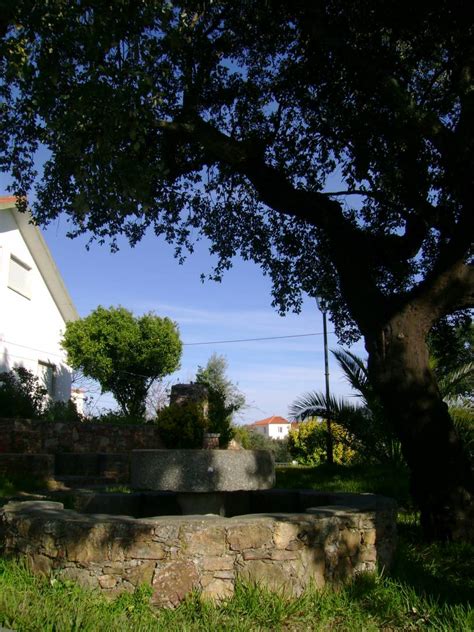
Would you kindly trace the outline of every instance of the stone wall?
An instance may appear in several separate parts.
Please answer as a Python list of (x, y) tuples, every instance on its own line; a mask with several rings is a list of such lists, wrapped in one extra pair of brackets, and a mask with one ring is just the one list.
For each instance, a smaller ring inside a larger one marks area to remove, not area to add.
[(131, 591), (141, 583), (152, 585), (152, 602), (159, 606), (176, 606), (191, 590), (199, 590), (204, 598), (225, 599), (233, 594), (236, 579), (257, 582), (272, 590), (284, 591), (291, 595), (299, 595), (311, 582), (320, 587), (348, 579), (358, 573), (390, 565), (395, 544), (395, 502), (374, 496), (370, 507), (365, 499), (360, 507), (325, 506), (308, 509), (306, 513), (253, 515), (224, 518), (213, 516), (183, 516), (136, 519), (122, 516), (85, 515), (64, 509), (60, 503), (34, 501), (8, 504), (0, 510), (0, 552), (9, 557), (26, 556), (33, 571), (54, 574), (60, 578), (78, 581), (82, 585), (99, 589), (109, 594)]
[(156, 426), (150, 425), (128, 425), (98, 424), (83, 422), (74, 423), (70, 422), (49, 422), (28, 420), (0, 419), (0, 453), (54, 454), (67, 452), (76, 453), (124, 453), (136, 449), (151, 448), (155, 449), (163, 447)]

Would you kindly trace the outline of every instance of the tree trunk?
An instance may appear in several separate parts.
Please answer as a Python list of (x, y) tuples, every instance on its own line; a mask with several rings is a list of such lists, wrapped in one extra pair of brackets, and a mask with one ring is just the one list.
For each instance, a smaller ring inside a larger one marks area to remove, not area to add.
[(436, 380), (429, 366), (429, 358), (426, 339), (430, 323), (430, 314), (426, 313), (418, 306), (409, 305), (376, 332), (365, 332), (366, 347), (369, 355), (369, 372), (371, 380), (381, 400), (387, 415), (401, 441), (403, 453), (411, 472), (411, 493), (421, 512), (421, 521), (425, 536), (429, 539), (460, 539), (474, 540), (473, 520), (474, 516), (473, 500), (474, 496), (473, 476), (470, 461), (455, 430), (446, 405), (441, 399)]

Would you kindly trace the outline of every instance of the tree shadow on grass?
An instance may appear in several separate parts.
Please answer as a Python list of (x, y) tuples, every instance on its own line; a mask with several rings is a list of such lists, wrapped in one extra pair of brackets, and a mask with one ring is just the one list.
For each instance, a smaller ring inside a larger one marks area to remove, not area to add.
[(427, 543), (423, 541), (420, 526), (416, 524), (402, 524), (398, 525), (399, 540), (393, 566), (390, 575), (393, 579), (413, 587), (417, 593), (451, 605), (459, 604), (468, 606), (473, 603), (474, 587), (474, 545), (470, 543), (459, 542), (439, 543)]

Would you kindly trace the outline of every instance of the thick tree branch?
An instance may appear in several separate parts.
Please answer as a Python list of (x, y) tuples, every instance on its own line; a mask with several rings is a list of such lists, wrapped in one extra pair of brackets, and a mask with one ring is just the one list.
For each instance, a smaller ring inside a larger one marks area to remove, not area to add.
[(331, 191), (327, 192), (327, 190), (321, 193), (329, 197), (349, 196), (356, 195), (364, 197), (368, 197), (376, 199), (381, 199), (382, 197), (378, 192), (374, 191), (370, 191), (362, 189), (349, 189), (351, 190)]
[[(310, 192), (295, 188), (279, 170), (266, 164), (255, 148), (244, 142), (233, 139), (218, 130), (212, 125), (194, 115), (192, 120), (168, 122), (162, 120), (158, 126), (166, 132), (199, 142), (212, 161), (224, 163), (246, 176), (256, 188), (262, 201), (274, 210), (283, 214), (306, 222), (325, 231), (328, 236), (339, 238), (344, 232), (359, 250), (358, 259), (367, 258), (367, 266), (372, 266), (374, 261), (397, 261), (415, 256), (420, 249), (427, 230), (426, 222), (415, 215), (408, 216), (404, 235), (374, 236), (352, 225), (344, 216), (339, 203), (330, 199), (332, 195), (343, 195), (343, 192)], [(366, 192), (360, 189), (360, 194), (369, 195), (380, 200), (382, 196), (376, 192)], [(357, 190), (351, 190), (350, 194), (358, 194)]]
[[(373, 262), (409, 259), (417, 254), (427, 233), (428, 225), (418, 214), (411, 214), (407, 218), (404, 234), (379, 237), (369, 234), (354, 226), (343, 214), (339, 203), (331, 199), (328, 193), (311, 192), (296, 189), (279, 170), (266, 164), (262, 156), (250, 144), (231, 138), (195, 115), (183, 121), (162, 122), (158, 125), (163, 131), (179, 136), (188, 141), (198, 142), (210, 161), (224, 163), (247, 177), (255, 187), (262, 201), (273, 210), (305, 222), (324, 231), (333, 245), (334, 258), (345, 290), (345, 294), (353, 312), (363, 311), (362, 305), (369, 300), (374, 306), (382, 306), (383, 299), (373, 279)], [(468, 290), (468, 278), (455, 266), (447, 264), (415, 292), (425, 302), (433, 303), (430, 308), (435, 320), (444, 314), (472, 303), (472, 289)], [(375, 307), (369, 320), (380, 318), (379, 308)], [(363, 320), (363, 316), (359, 314), (359, 321)]]
[[(340, 204), (322, 193), (305, 191), (295, 188), (278, 169), (268, 165), (250, 144), (230, 138), (210, 124), (195, 116), (191, 119), (170, 122), (162, 121), (158, 125), (163, 131), (200, 144), (209, 161), (226, 164), (249, 179), (254, 186), (261, 200), (271, 209), (289, 217), (296, 218), (324, 231), (331, 242), (334, 261), (339, 273), (346, 299), (351, 306), (352, 312), (358, 316), (362, 327), (369, 321), (374, 321), (380, 318), (384, 298), (377, 286), (374, 276), (374, 253), (383, 251), (383, 243), (354, 225), (344, 216)], [(368, 314), (366, 304), (371, 304), (373, 308)]]
[(279, 170), (266, 164), (249, 144), (231, 138), (200, 118), (196, 117), (191, 121), (159, 122), (158, 126), (165, 131), (199, 143), (202, 147), (210, 160), (226, 164), (247, 177), (256, 188), (263, 202), (276, 211), (303, 221), (328, 232), (353, 229), (344, 217), (339, 203), (329, 199), (324, 194), (300, 190), (293, 187)]
[(469, 265), (462, 262), (456, 262), (441, 273), (434, 275), (426, 280), (414, 293), (419, 295), (414, 301), (422, 304), (432, 323), (444, 316), (460, 310), (474, 307), (474, 265)]

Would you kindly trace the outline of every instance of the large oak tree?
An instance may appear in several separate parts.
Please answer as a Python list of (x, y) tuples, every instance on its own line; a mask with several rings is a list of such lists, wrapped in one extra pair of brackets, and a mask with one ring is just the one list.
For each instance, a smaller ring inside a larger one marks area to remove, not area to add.
[[(236, 254), (255, 261), (272, 278), (274, 303), (283, 311), (300, 306), (302, 292), (327, 298), (340, 338), (363, 335), (368, 353), (370, 378), (400, 438), (412, 475), (412, 491), (420, 507), (426, 535), (443, 538), (467, 536), (472, 515), (473, 474), (428, 364), (427, 333), (440, 320), (473, 305), (474, 272), (470, 263), (474, 191), (474, 36), (469, 1), (403, 2), (392, 0), (235, 1), (51, 0), (44, 2), (21, 0), (8, 3), (0, 18), (2, 119), (0, 133), (2, 167), (15, 176), (15, 194), (27, 194), (34, 175), (33, 151), (42, 143), (50, 152), (37, 192), (36, 218), (44, 224), (63, 212), (72, 220), (71, 234), (90, 230), (101, 241), (122, 233), (134, 244), (149, 226), (176, 245), (178, 257), (201, 235), (207, 237), (219, 261), (213, 275), (218, 279)], [(336, 173), (341, 187), (330, 190)]]

